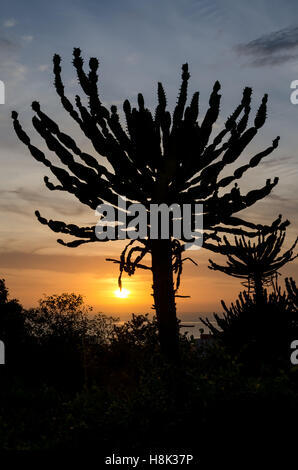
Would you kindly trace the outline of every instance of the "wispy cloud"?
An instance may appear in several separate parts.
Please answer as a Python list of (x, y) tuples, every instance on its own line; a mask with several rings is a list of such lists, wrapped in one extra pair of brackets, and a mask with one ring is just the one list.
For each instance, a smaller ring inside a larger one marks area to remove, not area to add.
[(23, 35), (21, 38), (24, 43), (31, 43), (33, 40), (34, 39), (32, 35)]
[(139, 61), (139, 57), (138, 54), (134, 53), (130, 53), (132, 54), (127, 55), (124, 59), (126, 62), (132, 65), (136, 65)]
[(3, 22), (3, 26), (6, 28), (10, 28), (15, 26), (17, 22), (16, 21), (15, 19), (11, 18), (9, 19), (8, 19)]
[[(71, 201), (64, 199), (64, 205), (61, 205), (61, 199), (52, 199), (49, 194), (44, 191), (42, 195), (39, 188), (35, 190), (22, 187), (20, 187), (13, 190), (0, 190), (0, 198), (1, 196), (0, 209), (1, 212), (15, 212), (30, 216), (32, 219), (33, 207), (39, 208), (52, 209), (57, 214), (64, 216), (82, 216), (86, 211), (83, 205), (78, 203), (74, 205)], [(19, 201), (17, 205), (15, 201)], [(22, 206), (20, 203), (22, 200)], [(94, 223), (96, 219), (94, 219)]]
[(10, 50), (16, 48), (16, 44), (12, 41), (4, 37), (0, 37), (0, 50), (1, 52), (6, 50)]
[(38, 70), (42, 72), (44, 72), (48, 70), (49, 70), (49, 65), (47, 64), (42, 64), (38, 66)]
[(298, 54), (298, 26), (292, 26), (266, 34), (254, 40), (247, 43), (237, 45), (236, 48), (237, 52), (241, 55), (251, 56), (253, 58), (251, 64), (255, 66), (278, 65), (294, 60), (297, 60)]
[(24, 80), (25, 80), (27, 74), (28, 68), (28, 67), (20, 63), (16, 60), (12, 58), (2, 62), (3, 69), (4, 69), (6, 73), (10, 78), (10, 88), (14, 85), (20, 85), (18, 84)]
[[(102, 274), (103, 268), (107, 268), (104, 255), (100, 256), (99, 255), (92, 257), (76, 255), (77, 256), (69, 255), (44, 255), (33, 253), (6, 251), (7, 252), (0, 251), (0, 261), (2, 267), (13, 268), (26, 268), (50, 271), (59, 272), (65, 272), (76, 273), (89, 272), (95, 274)], [(114, 282), (113, 277), (107, 282)]]

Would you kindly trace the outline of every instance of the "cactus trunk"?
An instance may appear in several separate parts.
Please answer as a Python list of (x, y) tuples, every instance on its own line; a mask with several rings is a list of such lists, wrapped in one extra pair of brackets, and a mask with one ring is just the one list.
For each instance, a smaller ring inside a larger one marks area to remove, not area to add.
[(152, 240), (151, 250), (152, 256), (153, 288), (153, 294), (156, 313), (159, 329), (159, 334), (161, 349), (165, 356), (171, 359), (177, 359), (179, 354), (179, 331), (176, 313), (175, 296), (173, 281), (172, 256), (171, 241), (160, 239), (158, 240)]
[(254, 278), (254, 289), (257, 302), (262, 302), (264, 292), (262, 279), (260, 275), (255, 275)]

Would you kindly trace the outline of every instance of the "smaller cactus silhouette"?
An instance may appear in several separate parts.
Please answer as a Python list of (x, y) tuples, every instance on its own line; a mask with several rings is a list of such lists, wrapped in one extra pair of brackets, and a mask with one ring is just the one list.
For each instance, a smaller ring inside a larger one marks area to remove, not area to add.
[[(209, 269), (223, 272), (231, 276), (244, 279), (243, 285), (248, 289), (248, 294), (252, 290), (257, 296), (262, 295), (265, 286), (272, 285), (274, 288), (274, 282), (279, 274), (278, 270), (288, 263), (296, 258), (298, 254), (294, 255), (294, 250), (298, 241), (298, 237), (288, 250), (281, 254), (282, 247), (284, 243), (286, 234), (286, 228), (289, 224), (289, 221), (281, 222), (281, 215), (272, 225), (275, 229), (270, 233), (260, 232), (255, 243), (249, 240), (244, 236), (240, 237), (234, 237), (235, 245), (232, 245), (226, 237), (223, 238), (224, 243), (219, 246), (223, 248), (222, 254), (228, 252), (227, 257), (227, 265), (223, 266), (216, 263), (210, 259), (210, 264)], [(292, 284), (288, 283), (288, 285), (294, 287)]]

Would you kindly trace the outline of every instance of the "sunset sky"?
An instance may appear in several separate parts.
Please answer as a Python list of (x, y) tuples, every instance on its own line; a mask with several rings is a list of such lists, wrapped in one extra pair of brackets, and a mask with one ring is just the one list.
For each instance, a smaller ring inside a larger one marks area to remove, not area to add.
[[(43, 294), (74, 292), (83, 294), (87, 303), (94, 306), (95, 310), (124, 317), (128, 314), (152, 312), (151, 276), (143, 270), (131, 278), (124, 277), (123, 285), (131, 294), (126, 298), (116, 298), (118, 266), (105, 261), (106, 257), (118, 257), (124, 242), (97, 243), (72, 249), (56, 244), (57, 235), (37, 221), (34, 212), (37, 208), (44, 217), (82, 225), (96, 223), (96, 218), (92, 211), (67, 194), (48, 191), (42, 177), (48, 173), (45, 167), (35, 161), (14, 133), (10, 116), (12, 110), (18, 110), (20, 120), (35, 144), (44, 150), (45, 145), (33, 129), (31, 102), (38, 99), (45, 111), (88, 152), (94, 154), (94, 150), (66, 115), (53, 87), (52, 57), (55, 52), (61, 55), (66, 94), (73, 96), (79, 91), (71, 64), (73, 47), (80, 47), (85, 58), (96, 56), (100, 61), (100, 82), (101, 98), (105, 105), (116, 104), (119, 109), (126, 98), (135, 104), (138, 91), (143, 93), (147, 107), (155, 109), (157, 82), (161, 80), (166, 90), (170, 111), (175, 104), (180, 83), (181, 65), (188, 61), (191, 75), (189, 92), (200, 91), (201, 116), (205, 112), (214, 81), (219, 80), (221, 84), (222, 101), (219, 127), (240, 101), (244, 86), (253, 87), (253, 114), (257, 108), (264, 93), (269, 93), (268, 118), (265, 125), (241, 157), (242, 164), (258, 151), (268, 147), (277, 135), (281, 136), (279, 148), (239, 182), (242, 193), (263, 185), (267, 178), (278, 176), (281, 180), (271, 195), (240, 215), (251, 221), (269, 224), (281, 213), (292, 222), (287, 237), (287, 246), (293, 243), (297, 233), (298, 127), (298, 106), (290, 102), (290, 83), (298, 78), (298, 32), (297, 1), (252, 0), (248, 2), (232, 0), (117, 0), (32, 1), (12, 0), (1, 5), (0, 20), (0, 78), (6, 85), (6, 103), (0, 105), (1, 158), (0, 181), (0, 277), (5, 278), (12, 296), (18, 298), (26, 307), (34, 306)], [(185, 264), (180, 294), (192, 296), (178, 301), (178, 312), (185, 319), (220, 310), (220, 298), (230, 303), (241, 289), (240, 282), (208, 269), (208, 258), (217, 259), (203, 248), (194, 257), (200, 266)], [(296, 260), (281, 272), (287, 275), (297, 275), (298, 265)]]

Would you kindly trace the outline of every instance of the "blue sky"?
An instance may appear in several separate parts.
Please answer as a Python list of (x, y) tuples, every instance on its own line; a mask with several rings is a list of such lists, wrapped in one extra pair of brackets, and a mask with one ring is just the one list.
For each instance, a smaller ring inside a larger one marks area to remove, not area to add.
[[(271, 196), (255, 205), (246, 215), (252, 220), (271, 222), (280, 212), (292, 221), (288, 239), (292, 242), (297, 231), (297, 215), (298, 137), (298, 107), (290, 103), (290, 83), (298, 77), (298, 33), (297, 2), (293, 1), (177, 0), (44, 1), (11, 1), (1, 5), (0, 22), (0, 78), (6, 84), (6, 105), (0, 105), (1, 158), (0, 191), (0, 261), (3, 267), (2, 277), (8, 277), (14, 294), (28, 303), (29, 287), (35, 284), (37, 299), (40, 292), (56, 288), (54, 282), (40, 286), (37, 281), (46, 278), (47, 256), (57, 256), (57, 273), (63, 273), (64, 261), (59, 262), (59, 256), (86, 257), (94, 255), (88, 247), (80, 248), (70, 254), (68, 249), (55, 244), (55, 236), (35, 220), (33, 213), (38, 208), (46, 216), (81, 222), (93, 220), (93, 215), (70, 197), (49, 193), (43, 183), (44, 168), (32, 159), (13, 133), (10, 114), (13, 109), (19, 111), (24, 127), (34, 134), (30, 124), (32, 100), (38, 99), (50, 115), (60, 122), (66, 131), (73, 132), (81, 144), (82, 138), (65, 115), (53, 89), (52, 60), (53, 53), (59, 53), (63, 60), (63, 73), (68, 93), (72, 96), (78, 91), (71, 63), (72, 47), (80, 47), (85, 57), (95, 56), (99, 57), (102, 100), (106, 103), (120, 105), (127, 98), (134, 102), (139, 91), (143, 92), (147, 107), (155, 107), (157, 82), (162, 81), (166, 90), (170, 109), (175, 103), (180, 80), (180, 67), (188, 61), (191, 75), (190, 91), (200, 90), (201, 109), (205, 111), (214, 81), (219, 80), (222, 86), (222, 109), (219, 125), (239, 102), (244, 85), (253, 86), (254, 112), (263, 94), (269, 92), (268, 118), (265, 126), (243, 156), (243, 161), (259, 150), (268, 146), (277, 135), (281, 136), (280, 147), (261, 165), (250, 173), (240, 185), (245, 189), (261, 186), (268, 177), (280, 176), (280, 182)], [(98, 250), (98, 255), (117, 253), (113, 243)], [(193, 271), (185, 269), (185, 280), (193, 278)], [(194, 300), (190, 309), (201, 308)], [(110, 272), (111, 277), (118, 274), (114, 266)], [(217, 278), (225, 290), (226, 281)], [(210, 254), (202, 254), (202, 260), (206, 261)], [(33, 141), (45, 147), (35, 136)], [(39, 264), (37, 257), (45, 257)], [(216, 308), (213, 304), (204, 308)], [(289, 272), (296, 269), (296, 264)]]

